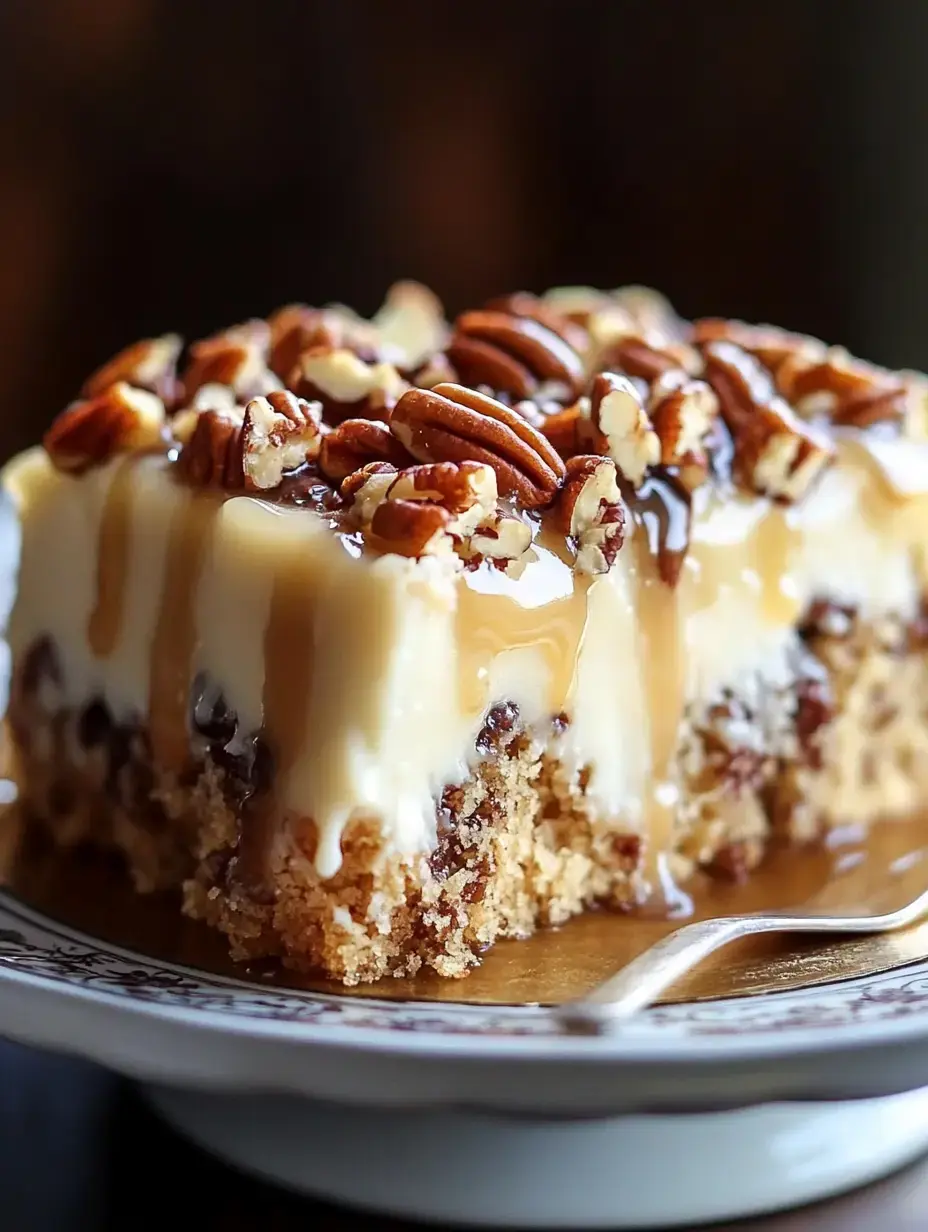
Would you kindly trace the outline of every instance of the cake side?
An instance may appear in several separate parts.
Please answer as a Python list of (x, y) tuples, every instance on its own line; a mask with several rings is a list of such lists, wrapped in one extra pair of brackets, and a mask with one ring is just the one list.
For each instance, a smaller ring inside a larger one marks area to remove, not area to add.
[(406, 287), (371, 324), (332, 310), (289, 309), (194, 346), (179, 382), (174, 341), (142, 344), (98, 373), (37, 450), (8, 466), (4, 482), (20, 507), (24, 535), (19, 595), (9, 630), (16, 671), (10, 714), (27, 802), (63, 842), (91, 839), (123, 849), (140, 888), (184, 884), (187, 910), (226, 931), (240, 957), (267, 952), (352, 982), (429, 965), (445, 975), (463, 974), (487, 945), (604, 902), (623, 907), (676, 900), (675, 884), (698, 866), (744, 874), (776, 833), (805, 840), (828, 827), (914, 813), (924, 802), (919, 752), (923, 738), (921, 617), (928, 490), (921, 381), (872, 369), (809, 340), (730, 322), (680, 323), (656, 296), (578, 292), (515, 298), (460, 318), (450, 333), (424, 293)]

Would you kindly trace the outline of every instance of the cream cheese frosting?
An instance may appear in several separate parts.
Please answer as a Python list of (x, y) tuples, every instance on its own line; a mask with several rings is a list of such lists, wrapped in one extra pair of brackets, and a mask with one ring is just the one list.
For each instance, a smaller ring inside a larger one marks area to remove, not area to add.
[(192, 490), (175, 481), (164, 457), (123, 457), (75, 478), (57, 471), (39, 448), (8, 463), (2, 478), (23, 522), (19, 588), (8, 631), (14, 659), (42, 635), (53, 639), (60, 657), (66, 704), (78, 706), (100, 696), (118, 720), (147, 724), (158, 761), (179, 769), (188, 749), (189, 688), (200, 673), (211, 677), (246, 730), (264, 730), (275, 756), (277, 799), (290, 816), (314, 819), (319, 836), (315, 865), (324, 878), (338, 871), (343, 827), (355, 816), (375, 816), (393, 849), (412, 856), (435, 847), (436, 803), (444, 786), (466, 778), (489, 707), (514, 702), (528, 726), (567, 716), (555, 748), (566, 769), (589, 769), (587, 796), (597, 814), (639, 828), (659, 850), (674, 809), (673, 762), (685, 709), (749, 678), (788, 679), (798, 618), (815, 598), (854, 606), (868, 618), (913, 615), (925, 590), (928, 534), (928, 467), (912, 465), (913, 442), (838, 440), (838, 458), (802, 502), (789, 508), (740, 494), (694, 501), (689, 550), (676, 588), (661, 585), (641, 527), (634, 524), (610, 572), (582, 578), (540, 534), (518, 577), (485, 565), (463, 573), (449, 559), (367, 555), (310, 510)]

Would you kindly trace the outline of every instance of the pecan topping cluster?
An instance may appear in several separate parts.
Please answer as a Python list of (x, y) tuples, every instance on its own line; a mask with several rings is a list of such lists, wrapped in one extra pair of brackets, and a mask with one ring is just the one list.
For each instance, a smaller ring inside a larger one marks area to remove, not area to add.
[[(450, 323), (433, 293), (416, 283), (397, 283), (371, 320), (340, 306), (286, 305), (266, 320), (249, 320), (187, 347), (174, 334), (135, 343), (94, 373), (44, 438), (51, 461), (61, 470), (77, 474), (125, 452), (161, 451), (176, 460), (177, 474), (186, 484), (285, 499), (301, 489), (324, 492), (324, 506), (379, 550), (410, 557), (443, 556), (468, 569), (487, 561), (506, 569), (525, 558), (542, 523), (561, 533), (573, 552), (577, 571), (594, 575), (610, 570), (634, 521), (659, 555), (663, 580), (674, 585), (687, 543), (660, 544), (653, 527), (688, 525), (691, 494), (703, 484), (786, 503), (802, 500), (834, 457), (839, 432), (889, 432), (928, 438), (928, 381), (917, 374), (891, 373), (814, 339), (771, 327), (721, 319), (682, 320), (661, 295), (640, 286), (606, 292), (584, 287), (562, 288), (539, 296), (519, 291), (463, 312)], [(675, 509), (661, 516), (662, 494), (671, 494)]]

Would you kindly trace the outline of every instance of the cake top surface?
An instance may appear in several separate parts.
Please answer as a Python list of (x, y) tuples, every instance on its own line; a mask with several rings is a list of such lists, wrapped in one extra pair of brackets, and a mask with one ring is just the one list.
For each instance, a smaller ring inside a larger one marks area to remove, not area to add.
[(653, 526), (661, 577), (673, 586), (685, 553), (693, 507), (746, 493), (786, 505), (802, 502), (834, 460), (840, 438), (851, 436), (875, 445), (928, 439), (928, 383), (921, 374), (889, 372), (816, 340), (772, 327), (722, 319), (682, 320), (659, 293), (635, 286), (607, 292), (582, 287), (504, 296), (448, 321), (437, 298), (419, 283), (396, 283), (371, 321), (340, 305), (316, 308), (295, 304), (184, 347), (176, 334), (134, 343), (94, 373), (45, 435), (45, 449), (57, 469), (77, 475), (124, 454), (164, 453), (179, 482), (199, 489), (305, 507), (361, 546), (409, 557), (442, 556), (469, 570), (487, 560), (505, 570), (518, 563), (544, 526), (564, 538), (578, 573), (607, 572), (622, 547), (628, 513)]

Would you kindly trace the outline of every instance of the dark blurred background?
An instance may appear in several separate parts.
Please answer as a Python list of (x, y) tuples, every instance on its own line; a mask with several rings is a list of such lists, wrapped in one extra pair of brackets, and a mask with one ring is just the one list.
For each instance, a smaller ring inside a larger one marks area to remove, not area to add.
[(192, 337), (291, 300), (343, 300), (372, 312), (390, 280), (405, 274), (430, 282), (453, 312), (503, 289), (581, 282), (610, 286), (634, 280), (660, 286), (686, 314), (724, 313), (777, 322), (818, 334), (894, 366), (928, 364), (922, 240), (928, 193), (923, 151), (928, 115), (924, 65), (928, 18), (925, 0), (467, 0), (249, 0), (2, 0), (0, 15), (0, 455), (33, 440), (93, 367), (130, 339), (173, 327)]

